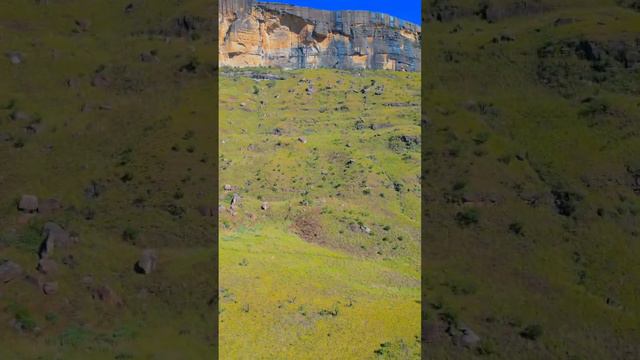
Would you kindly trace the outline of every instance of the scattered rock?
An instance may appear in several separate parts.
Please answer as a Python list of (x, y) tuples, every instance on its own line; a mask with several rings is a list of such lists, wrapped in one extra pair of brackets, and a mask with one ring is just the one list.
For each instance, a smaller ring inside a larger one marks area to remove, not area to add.
[(107, 76), (103, 74), (100, 73), (95, 75), (91, 81), (91, 85), (95, 87), (102, 88), (107, 87), (109, 86), (111, 82)]
[(24, 128), (28, 135), (33, 135), (41, 132), (43, 128), (43, 124), (41, 123), (31, 123)]
[(155, 63), (159, 62), (159, 58), (157, 57), (156, 52), (152, 50), (152, 51), (140, 53), (140, 61), (146, 63)]
[(42, 286), (42, 291), (47, 295), (52, 295), (58, 292), (58, 282), (45, 282)]
[(389, 103), (385, 103), (382, 105), (389, 107), (410, 107), (419, 106), (419, 104), (417, 103), (408, 102), (404, 103), (398, 102), (391, 102)]
[(463, 326), (459, 328), (459, 329), (462, 334), (460, 337), (460, 341), (461, 345), (468, 347), (473, 347), (477, 345), (480, 340), (481, 340), (479, 336), (469, 328), (465, 326)]
[(508, 33), (502, 33), (499, 38), (500, 41), (503, 42), (510, 42), (515, 41), (515, 37), (512, 35)]
[(354, 223), (350, 223), (349, 225), (349, 229), (353, 232), (363, 233), (367, 233), (367, 234), (371, 233), (371, 229), (368, 227), (367, 226)]
[(576, 20), (573, 18), (559, 18), (554, 21), (554, 26), (556, 26), (556, 27), (570, 24), (574, 23)]
[(76, 79), (72, 78), (68, 79), (67, 79), (65, 83), (66, 83), (67, 87), (73, 89), (77, 88), (78, 84), (78, 81)]
[(119, 306), (122, 305), (122, 301), (116, 293), (108, 286), (103, 285), (96, 288), (93, 293), (93, 298), (101, 301), (109, 305), (115, 305)]
[(17, 52), (7, 52), (6, 55), (11, 63), (15, 65), (21, 64), (23, 61), (23, 56), (21, 53)]
[(83, 19), (77, 19), (79, 20), (75, 20), (76, 29), (73, 30), (76, 32), (87, 32), (89, 29), (91, 25), (91, 23), (89, 20)]
[(45, 258), (38, 260), (37, 270), (40, 272), (44, 274), (51, 274), (56, 272), (58, 268), (57, 264), (54, 260), (46, 258)]
[(85, 275), (81, 280), (81, 284), (86, 288), (90, 288), (93, 284), (93, 277), (89, 275)]
[(7, 260), (2, 260), (0, 263), (0, 284), (7, 283), (23, 274), (23, 271), (20, 265), (16, 264), (17, 263)]
[(298, 141), (304, 144), (308, 143), (307, 142), (307, 139), (304, 137), (300, 137), (299, 136)]
[(10, 114), (10, 119), (16, 121), (31, 121), (32, 119), (31, 115), (23, 111), (15, 111)]
[(231, 206), (234, 207), (239, 205), (240, 197), (237, 193), (234, 193), (231, 202)]
[(232, 185), (229, 184), (225, 184), (223, 188), (224, 188), (225, 191), (232, 191), (234, 189)]
[(68, 254), (62, 258), (62, 263), (72, 269), (73, 269), (78, 265), (76, 259), (73, 254)]
[(275, 128), (273, 131), (273, 135), (275, 135), (279, 136), (283, 134), (283, 130), (279, 128)]
[(142, 253), (141, 257), (135, 265), (135, 272), (142, 274), (148, 274), (152, 272), (156, 267), (157, 259), (157, 255), (155, 250), (149, 249), (145, 249)]
[(393, 135), (388, 140), (388, 146), (393, 152), (400, 153), (406, 151), (415, 151), (420, 150), (421, 140), (420, 136), (404, 135)]
[(94, 199), (99, 197), (104, 191), (105, 187), (101, 184), (94, 181), (90, 181), (92, 182), (86, 187), (84, 192), (86, 197), (90, 199)]
[(68, 232), (58, 225), (52, 222), (49, 222), (44, 225), (42, 233), (44, 240), (40, 248), (39, 252), (40, 258), (46, 258), (52, 255), (54, 248), (57, 247), (64, 248), (69, 246), (72, 242), (71, 238)]
[(18, 210), (23, 211), (21, 212), (33, 213), (37, 212), (38, 208), (38, 199), (36, 196), (32, 195), (22, 195), (18, 205)]

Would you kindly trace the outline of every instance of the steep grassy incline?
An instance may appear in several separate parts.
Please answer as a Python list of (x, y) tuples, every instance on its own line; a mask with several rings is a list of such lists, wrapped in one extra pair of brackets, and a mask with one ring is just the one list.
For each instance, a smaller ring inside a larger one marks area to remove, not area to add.
[(249, 359), (253, 353), (267, 358), (334, 359), (391, 358), (419, 358), (420, 270), (420, 181), (419, 74), (385, 72), (346, 72), (334, 70), (311, 70), (286, 72), (259, 70), (227, 71), (220, 81), (220, 195), (221, 357)]
[[(637, 358), (640, 354), (638, 299), (640, 279), (638, 229), (640, 210), (639, 116), (640, 72), (640, 14), (622, 2), (563, 2), (531, 1), (528, 11), (513, 11), (525, 2), (494, 1), (482, 2), (431, 1), (430, 14), (437, 14), (436, 8), (472, 9), (467, 16), (435, 17), (426, 27), (425, 106), (430, 122), (423, 132), (427, 139), (424, 166), (426, 177), (426, 203), (424, 225), (428, 230), (426, 269), (423, 285), (428, 293), (427, 350), (432, 359), (476, 357), (518, 359), (564, 358), (571, 359)], [(472, 330), (480, 339), (463, 338), (464, 328)], [(488, 17), (479, 10), (489, 8), (501, 16)]]
[[(199, 205), (215, 206), (214, 183), (215, 165), (213, 116), (217, 105), (210, 100), (217, 90), (212, 74), (216, 45), (214, 38), (215, 5), (204, 1), (28, 1), (7, 0), (0, 4), (0, 209), (0, 262), (10, 261), (23, 271), (0, 285), (0, 358), (4, 359), (201, 358), (211, 354), (214, 317), (207, 301), (215, 295), (213, 273), (213, 224), (210, 217), (200, 216)], [(44, 224), (50, 220), (63, 229), (41, 269), (36, 271)], [(156, 250), (156, 267), (149, 275), (137, 274), (133, 267), (146, 248)], [(22, 194), (36, 195), (40, 201), (38, 213), (19, 212), (17, 206)]]

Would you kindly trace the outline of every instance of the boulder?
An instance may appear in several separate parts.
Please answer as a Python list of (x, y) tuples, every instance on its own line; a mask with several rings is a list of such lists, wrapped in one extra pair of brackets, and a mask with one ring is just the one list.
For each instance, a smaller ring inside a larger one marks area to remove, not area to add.
[(47, 295), (52, 295), (58, 292), (58, 282), (51, 281), (53, 282), (45, 282), (42, 286), (42, 291)]
[(150, 249), (145, 249), (142, 253), (140, 258), (135, 265), (135, 272), (142, 274), (148, 274), (152, 272), (156, 267), (157, 259), (157, 255), (155, 251)]
[(261, 209), (265, 211), (268, 210), (269, 206), (268, 202), (262, 202), (261, 207)]
[(122, 305), (122, 301), (118, 295), (108, 285), (102, 285), (94, 289), (93, 294), (93, 298), (97, 300), (101, 301), (109, 305), (115, 305), (119, 306)]
[(224, 186), (224, 190), (227, 191), (231, 191), (233, 190), (233, 186), (228, 184), (225, 184)]
[(307, 139), (304, 137), (300, 137), (299, 136), (298, 141), (304, 144), (308, 143), (307, 142)]
[(23, 111), (15, 111), (10, 114), (10, 119), (16, 121), (31, 121), (32, 119), (31, 115)]
[(86, 198), (93, 199), (97, 198), (104, 192), (105, 188), (105, 186), (101, 184), (94, 181), (90, 181), (92, 182), (86, 187), (84, 191), (85, 195)]
[(39, 252), (40, 258), (46, 258), (52, 255), (54, 248), (57, 247), (65, 248), (69, 246), (72, 242), (70, 234), (65, 230), (54, 222), (49, 222), (44, 225), (42, 232), (44, 239)]
[(18, 210), (29, 213), (33, 213), (37, 211), (38, 211), (38, 199), (36, 196), (32, 195), (22, 195), (18, 204)]
[(6, 55), (10, 62), (15, 65), (21, 64), (23, 61), (23, 57), (21, 53), (17, 52), (7, 52)]
[(479, 336), (469, 328), (465, 326), (459, 327), (460, 333), (461, 331), (460, 342), (463, 346), (472, 347), (476, 346), (479, 341), (481, 340)]
[(83, 19), (77, 19), (79, 20), (75, 20), (76, 30), (78, 32), (87, 32), (89, 29), (91, 25), (91, 23), (89, 20)]
[(105, 74), (96, 74), (91, 81), (91, 85), (95, 87), (100, 87), (100, 88), (109, 86), (111, 82), (110, 81)]
[(37, 270), (40, 272), (44, 274), (51, 274), (56, 272), (58, 268), (57, 264), (54, 260), (46, 258), (45, 258), (38, 260)]
[(240, 197), (237, 193), (234, 193), (231, 202), (231, 206), (234, 207), (239, 205)]
[(17, 263), (7, 260), (2, 260), (0, 263), (0, 284), (7, 283), (23, 274), (23, 271), (20, 265), (16, 264)]
[(140, 58), (141, 62), (148, 63), (154, 63), (159, 61), (159, 60), (154, 51), (150, 51), (148, 52), (144, 52), (140, 54)]
[(22, 196), (19, 202), (18, 207), (19, 210), (24, 212), (33, 213), (37, 211), (38, 209), (38, 199), (36, 196), (32, 195), (22, 195)]

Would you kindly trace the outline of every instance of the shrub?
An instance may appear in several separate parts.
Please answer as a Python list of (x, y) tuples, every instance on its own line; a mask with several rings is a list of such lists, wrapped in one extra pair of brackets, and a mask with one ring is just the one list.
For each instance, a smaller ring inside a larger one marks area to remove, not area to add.
[(461, 226), (468, 226), (479, 223), (479, 214), (477, 210), (475, 209), (469, 209), (461, 212), (458, 212), (455, 217), (456, 222)]
[(540, 325), (536, 324), (532, 324), (524, 328), (520, 333), (520, 334), (523, 338), (535, 341), (536, 340), (542, 335), (542, 328)]
[(139, 234), (138, 230), (131, 227), (128, 227), (123, 230), (122, 236), (123, 240), (130, 242), (136, 241), (139, 235)]
[(514, 222), (509, 225), (509, 231), (517, 235), (523, 235), (523, 226), (522, 224), (518, 222)]

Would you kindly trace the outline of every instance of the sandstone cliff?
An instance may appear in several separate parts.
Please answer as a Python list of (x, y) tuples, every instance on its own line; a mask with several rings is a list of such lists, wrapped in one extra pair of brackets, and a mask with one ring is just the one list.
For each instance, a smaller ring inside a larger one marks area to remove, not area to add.
[(421, 61), (420, 43), (421, 39), (421, 29), (417, 25), (383, 14), (366, 11), (325, 11), (276, 3), (258, 2), (251, 0), (221, 0), (219, 13), (220, 65), (237, 67), (258, 66), (271, 66), (292, 69), (303, 68), (382, 69), (408, 71), (420, 71)]

